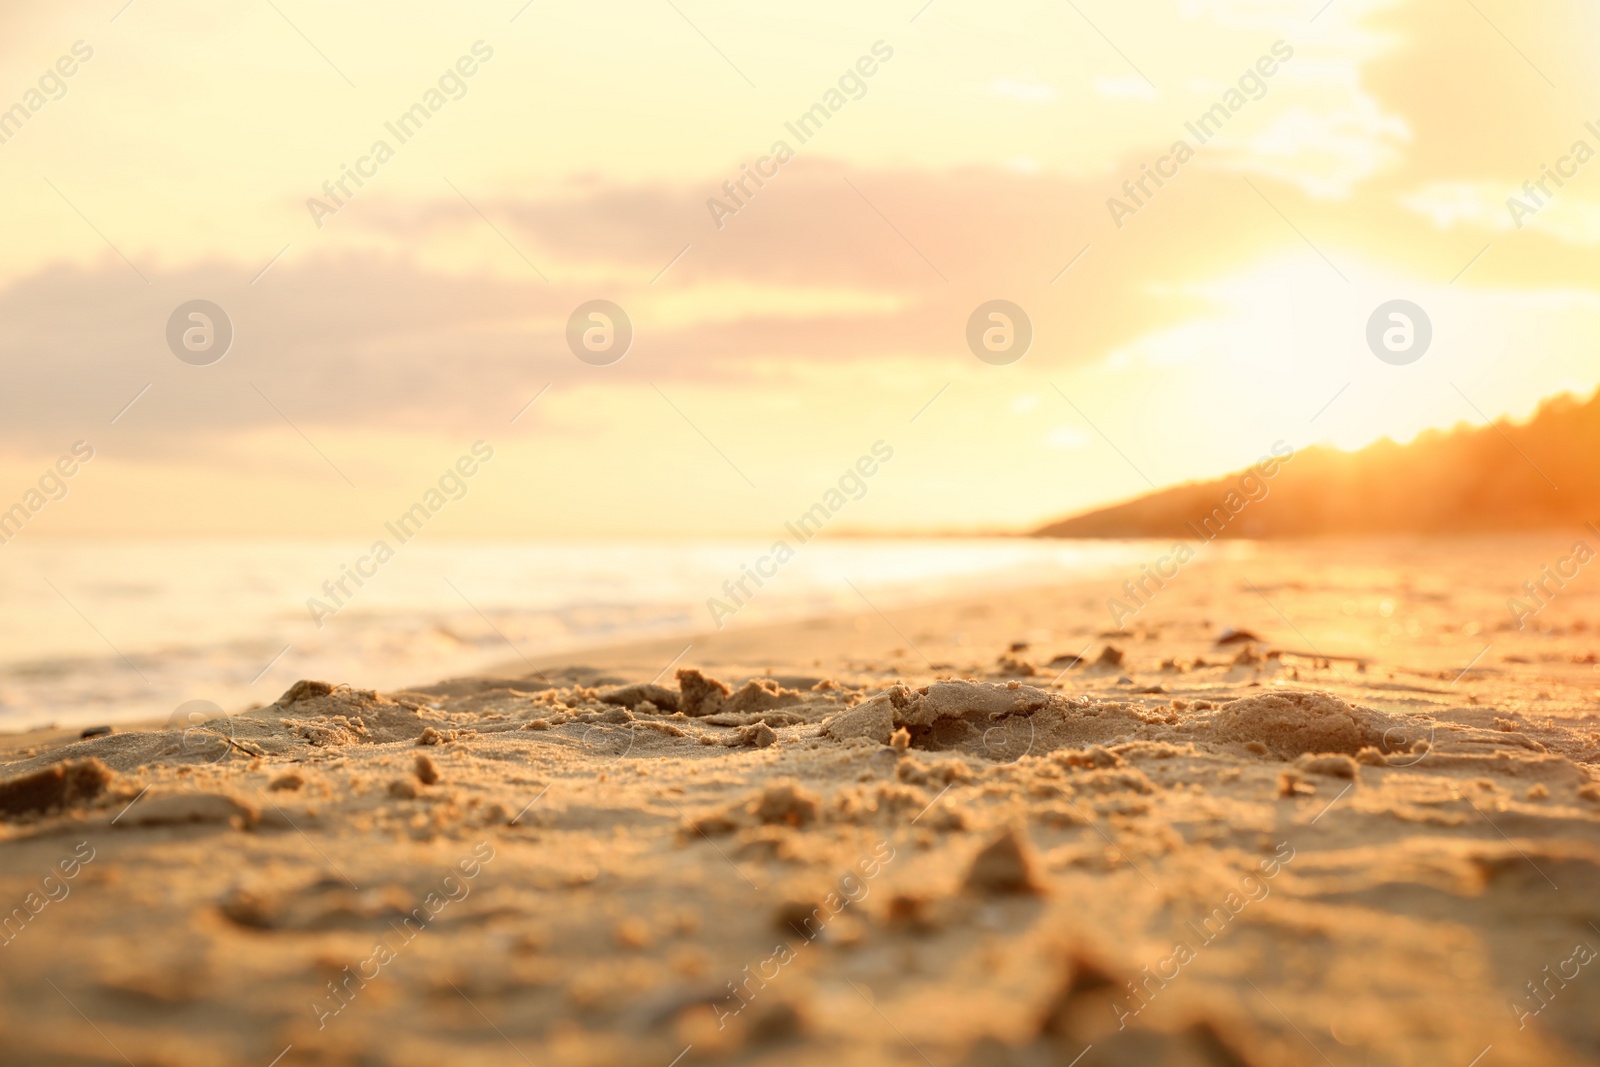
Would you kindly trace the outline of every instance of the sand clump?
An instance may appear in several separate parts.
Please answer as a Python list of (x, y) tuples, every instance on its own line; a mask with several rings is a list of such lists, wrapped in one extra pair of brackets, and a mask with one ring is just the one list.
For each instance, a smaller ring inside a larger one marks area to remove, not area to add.
[(104, 794), (114, 775), (100, 759), (91, 758), (64, 762), (0, 782), (0, 815), (11, 817), (36, 814), (89, 803)]
[(301, 738), (318, 747), (338, 747), (360, 743), (367, 731), (361, 719), (339, 715), (310, 721), (283, 718), (282, 725), (292, 732), (293, 736)]
[(721, 710), (724, 702), (731, 694), (731, 689), (721, 681), (708, 678), (695, 668), (681, 668), (675, 673), (680, 687), (679, 709), (688, 717), (699, 717), (709, 715)]
[(117, 820), (116, 827), (123, 828), (177, 826), (197, 824), (225, 825), (240, 829), (255, 825), (261, 815), (256, 807), (231, 795), (218, 793), (152, 790), (132, 804)]
[(1342, 753), (1353, 756), (1366, 747), (1382, 744), (1389, 718), (1367, 708), (1352, 707), (1340, 698), (1325, 694), (1292, 691), (1245, 698), (1225, 704), (1214, 716), (1213, 736), (1218, 741), (1258, 742), (1274, 757), (1285, 760), (1309, 753)]
[(798, 705), (805, 702), (805, 695), (795, 690), (787, 689), (771, 679), (752, 679), (726, 699), (721, 710), (733, 714), (754, 714)]
[[(1103, 767), (1120, 761), (1106, 746), (1112, 742), (1186, 743), (1221, 751), (1237, 746), (1256, 754), (1285, 762), (1305, 755), (1353, 757), (1369, 748), (1376, 752), (1395, 731), (1395, 717), (1322, 693), (1289, 690), (1243, 698), (1215, 707), (1204, 701), (1153, 709), (1122, 701), (1067, 696), (1016, 683), (999, 684), (951, 679), (913, 689), (899, 685), (826, 719), (821, 735), (837, 742), (863, 738), (888, 746), (902, 730), (909, 748), (959, 751), (1007, 761), (1029, 754), (1045, 754), (1058, 749), (1077, 750), (1065, 757), (1071, 766), (1080, 761)], [(1339, 774), (1344, 763), (1329, 763), (1316, 773)]]
[(1303, 754), (1294, 761), (1294, 767), (1309, 774), (1328, 776), (1354, 780), (1358, 777), (1359, 766), (1356, 760), (1345, 754), (1325, 754), (1321, 755)]
[(737, 736), (737, 744), (751, 747), (766, 748), (778, 742), (778, 734), (770, 725), (764, 722), (760, 722), (752, 725), (740, 727)]
[(875, 698), (853, 708), (842, 712), (826, 721), (822, 729), (823, 735), (835, 741), (844, 741), (856, 738), (864, 738), (888, 745), (898, 726), (895, 716), (895, 706), (889, 699)]
[(771, 785), (749, 803), (747, 811), (764, 824), (782, 824), (799, 827), (807, 826), (817, 819), (820, 808), (819, 798), (792, 779)]
[(897, 728), (908, 732), (910, 747), (943, 749), (981, 742), (985, 731), (1010, 718), (1026, 718), (1064, 698), (1018, 683), (996, 684), (968, 681), (941, 681), (915, 689), (899, 685), (829, 719), (823, 726), (823, 735), (838, 741), (861, 736), (889, 745)]
[(275, 703), (282, 707), (287, 707), (302, 701), (331, 696), (338, 687), (328, 682), (303, 679), (295, 683), (279, 697)]
[(1092, 745), (1080, 750), (1070, 751), (1057, 754), (1057, 762), (1066, 767), (1077, 768), (1104, 768), (1121, 766), (1124, 762), (1122, 756), (1099, 745)]
[(597, 696), (601, 702), (616, 705), (634, 710), (647, 703), (651, 706), (651, 710), (677, 711), (680, 707), (680, 695), (667, 687), (652, 683), (646, 683), (623, 686), (602, 692)]
[(1043, 892), (1043, 886), (1036, 872), (1038, 861), (1024, 831), (1008, 826), (998, 837), (979, 851), (970, 865), (963, 884), (968, 891), (984, 894), (1037, 894)]
[(792, 725), (809, 721), (810, 716), (801, 708), (808, 703), (807, 694), (785, 688), (772, 679), (764, 678), (751, 679), (736, 691), (714, 679), (685, 679), (687, 687), (679, 704), (689, 704), (688, 695), (692, 691), (699, 695), (694, 704), (699, 710), (695, 713), (707, 724), (719, 726), (746, 726), (761, 723), (776, 727)]

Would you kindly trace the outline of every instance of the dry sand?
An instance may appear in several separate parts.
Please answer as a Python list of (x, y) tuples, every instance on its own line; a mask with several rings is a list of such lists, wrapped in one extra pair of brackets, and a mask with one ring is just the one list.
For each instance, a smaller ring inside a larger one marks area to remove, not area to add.
[[(0, 758), (0, 907), (10, 913), (0, 951), (0, 1060), (17, 1064), (257, 1065), (822, 1063), (968, 1065), (1547, 1065), (1600, 1061), (1600, 784), (1594, 777), (1600, 604), (1579, 578), (1522, 631), (1504, 603), (1567, 543), (1555, 537), (1450, 543), (1401, 542), (1271, 546), (1245, 562), (1192, 562), (1119, 633), (1109, 632), (1110, 583), (1030, 590), (978, 602), (938, 605), (623, 648), (395, 693), (302, 682), (273, 705), (189, 730), (10, 737)], [(1258, 635), (1218, 645), (1227, 626)]]

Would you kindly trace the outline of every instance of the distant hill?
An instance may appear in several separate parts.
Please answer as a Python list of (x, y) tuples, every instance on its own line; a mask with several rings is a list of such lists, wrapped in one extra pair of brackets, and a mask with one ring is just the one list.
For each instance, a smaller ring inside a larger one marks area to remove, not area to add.
[(1545, 401), (1527, 423), (1498, 422), (1490, 426), (1426, 432), (1404, 447), (1386, 439), (1352, 454), (1318, 446), (1298, 451), (1269, 478), (1252, 468), (1211, 482), (1190, 483), (1048, 524), (1033, 535), (1069, 538), (1152, 537), (1211, 540), (1216, 537), (1280, 538), (1325, 535), (1408, 533), (1451, 534), (1575, 525), (1600, 520), (1600, 394), (1583, 401), (1566, 394)]

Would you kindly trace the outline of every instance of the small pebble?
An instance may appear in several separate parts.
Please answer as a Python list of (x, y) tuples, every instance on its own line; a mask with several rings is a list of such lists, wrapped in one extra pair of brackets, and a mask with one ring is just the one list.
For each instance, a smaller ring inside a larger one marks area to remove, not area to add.
[(1009, 827), (975, 856), (965, 880), (965, 887), (970, 891), (994, 894), (1033, 894), (1043, 892), (1037, 872), (1037, 861), (1026, 835), (1014, 827)]
[(427, 754), (420, 754), (416, 757), (415, 766), (415, 774), (419, 781), (426, 785), (433, 785), (441, 779), (435, 762)]

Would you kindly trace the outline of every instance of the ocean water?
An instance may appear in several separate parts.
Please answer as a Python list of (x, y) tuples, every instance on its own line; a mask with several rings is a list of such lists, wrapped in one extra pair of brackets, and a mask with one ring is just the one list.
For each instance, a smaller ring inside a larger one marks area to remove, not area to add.
[[(208, 701), (229, 712), (269, 702), (300, 677), (385, 689), (425, 683), (556, 653), (658, 636), (687, 635), (715, 629), (708, 598), (736, 607), (723, 588), (769, 551), (767, 543), (731, 541), (575, 542), (448, 540), (406, 545), (390, 560), (363, 559), (365, 545), (341, 541), (66, 541), (0, 547), (0, 731), (57, 723), (69, 726), (168, 718), (189, 701)], [(824, 614), (878, 609), (997, 590), (1136, 571), (1157, 546), (1136, 542), (1052, 542), (1021, 539), (836, 540), (801, 547), (721, 623), (735, 628)], [(323, 586), (345, 576), (347, 567), (364, 572), (359, 588), (349, 577), (335, 599)]]

